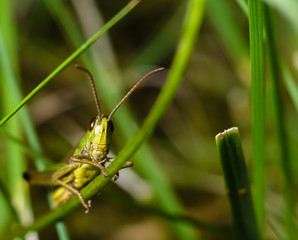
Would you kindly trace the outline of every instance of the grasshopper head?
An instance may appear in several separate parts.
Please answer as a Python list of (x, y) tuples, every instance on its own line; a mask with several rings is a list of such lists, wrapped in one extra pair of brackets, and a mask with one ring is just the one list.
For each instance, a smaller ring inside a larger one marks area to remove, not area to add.
[[(77, 68), (87, 73), (88, 77), (90, 81), (93, 94), (98, 112), (98, 116), (92, 119), (89, 123), (88, 131), (84, 138), (80, 144), (80, 145), (84, 145), (84, 150), (90, 154), (94, 160), (98, 161), (102, 160), (106, 157), (108, 153), (110, 148), (113, 129), (113, 124), (111, 118), (115, 112), (121, 105), (135, 90), (144, 80), (153, 74), (165, 69), (163, 68), (159, 68), (152, 71), (148, 73), (139, 80), (122, 99), (116, 106), (112, 111), (108, 117), (100, 112), (101, 111), (97, 94), (96, 89), (93, 78), (90, 72), (86, 69), (80, 66), (76, 65)], [(81, 148), (78, 148), (78, 152), (82, 150)]]
[(108, 153), (110, 149), (112, 134), (114, 129), (113, 124), (111, 120), (108, 121), (108, 119), (106, 115), (102, 114), (101, 115), (100, 117), (99, 115), (91, 120), (89, 124), (88, 130), (90, 133), (90, 137), (89, 139), (91, 140), (90, 145), (90, 153), (94, 159), (98, 160), (103, 159), (105, 158)]

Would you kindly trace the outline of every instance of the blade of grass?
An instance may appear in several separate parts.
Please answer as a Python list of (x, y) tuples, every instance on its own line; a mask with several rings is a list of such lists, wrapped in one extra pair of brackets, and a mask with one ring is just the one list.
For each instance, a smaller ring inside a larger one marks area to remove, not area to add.
[(114, 25), (122, 18), (127, 14), (138, 4), (138, 0), (132, 0), (117, 14), (109, 21), (102, 28), (83, 44), (61, 64), (45, 79), (33, 90), (7, 115), (0, 121), (0, 127), (10, 118), (22, 107), (36, 94), (49, 82), (59, 73), (65, 68), (75, 59), (85, 51), (104, 33)]
[[(6, 136), (12, 146), (15, 146), (19, 148), (19, 150), (27, 151), (30, 155), (34, 157), (37, 169), (42, 170), (49, 166), (49, 160), (41, 155), (41, 149), (33, 125), (31, 121), (28, 112), (25, 106), (20, 113), (22, 118), (22, 122), (31, 146), (30, 148), (24, 145), (21, 141), (17, 139), (12, 135), (7, 132), (4, 133), (3, 128), (1, 133)], [(14, 94), (10, 102), (13, 102), (17, 99), (21, 99), (21, 91), (19, 87), (16, 83), (16, 75), (8, 64), (8, 68), (9, 76), (5, 78), (6, 82), (4, 87), (2, 89), (6, 89), (7, 86), (10, 86), (13, 90)], [(22, 176), (25, 169), (24, 165), (20, 171), (14, 166), (8, 168), (15, 173), (18, 178), (18, 185), (22, 188), (21, 192), (28, 189), (20, 184), (20, 181), (23, 185), (24, 183)], [(69, 239), (67, 236), (67, 231), (65, 225), (59, 220), (56, 225), (57, 227), (57, 231), (60, 240), (65, 240)], [(25, 219), (26, 225), (33, 220), (32, 215), (32, 211), (26, 214), (22, 214), (22, 219)], [(27, 206), (23, 206), (27, 211), (31, 211), (29, 204), (28, 195), (26, 201)], [(4, 57), (6, 63), (9, 63), (9, 59), (6, 54), (6, 50), (0, 52), (7, 57)], [(6, 158), (7, 159), (17, 159), (15, 156)], [(16, 131), (15, 126), (13, 129), (13, 133), (22, 131)], [(22, 160), (22, 164), (26, 161)], [(10, 120), (14, 122), (14, 119)], [(13, 152), (17, 152), (14, 149)], [(14, 161), (10, 161), (11, 164)], [(22, 199), (19, 196), (18, 199)], [(9, 122), (7, 126), (11, 123)], [(13, 192), (18, 192), (17, 190)]]
[(263, 233), (264, 226), (265, 212), (264, 208), (265, 196), (264, 176), (265, 160), (265, 92), (264, 69), (263, 34), (263, 3), (259, 0), (248, 0), (249, 18), (249, 26), (250, 46), (251, 68), (252, 101), (252, 139), (253, 171), (253, 179), (254, 201), (257, 219), (260, 233)]
[[(13, 105), (22, 98), (20, 87), (17, 79), (19, 75), (18, 68), (14, 66), (17, 62), (17, 47), (13, 46), (13, 50), (10, 49), (11, 43), (15, 43), (16, 46), (17, 38), (15, 33), (16, 31), (16, 25), (12, 16), (12, 1), (1, 1), (7, 5), (0, 7), (3, 14), (0, 14), (3, 33), (0, 30), (0, 52), (1, 64), (3, 68), (4, 81), (5, 83), (3, 87), (4, 95), (7, 94), (6, 98), (7, 102)], [(15, 175), (15, 184), (17, 188), (12, 187), (8, 188), (17, 196), (14, 196), (21, 207), (19, 205), (18, 209), (20, 213), (20, 218), (23, 224), (29, 225), (33, 220), (33, 213), (30, 205), (28, 189), (24, 185), (25, 183), (22, 176), (25, 171), (24, 159), (16, 156), (6, 157), (10, 166), (8, 169)], [(40, 156), (41, 154), (41, 150), (39, 142), (31, 120), (27, 111), (24, 107), (20, 114), (25, 131), (31, 146), (32, 152), (36, 153), (37, 157), (36, 165), (39, 170), (45, 169), (48, 165)], [(57, 234), (63, 236), (58, 239), (68, 240), (67, 233), (65, 226), (62, 222), (57, 222)], [(7, 138), (7, 142), (11, 145), (12, 151), (14, 155), (19, 152), (20, 157), (22, 148), (21, 144), (14, 144), (17, 142)], [(20, 135), (23, 132), (14, 127), (9, 135), (17, 133)], [(13, 119), (7, 125), (7, 126), (19, 119)], [(18, 160), (19, 162), (19, 167), (14, 163)], [(13, 136), (11, 137), (15, 140), (20, 141)], [(5, 39), (8, 35), (11, 39)], [(13, 106), (9, 104), (10, 110)], [(21, 193), (24, 197), (20, 196)], [(15, 199), (13, 199), (15, 204)]]
[[(286, 87), (297, 111), (298, 111), (298, 88), (295, 82), (294, 78), (286, 64), (281, 61), (280, 62), (280, 66), (285, 83)], [(298, 9), (298, 4), (297, 2), (295, 3), (291, 1), (275, 2), (278, 3), (276, 6), (273, 2), (275, 1), (267, 0), (266, 1), (267, 3), (276, 9), (276, 11), (285, 12), (285, 13), (289, 11), (284, 10), (281, 11), (282, 8), (290, 9), (290, 11), (295, 13), (295, 17), (296, 19), (297, 15), (295, 9)], [(298, 21), (290, 20), (290, 22), (292, 22), (294, 26), (294, 29), (296, 26)], [(237, 1), (240, 5), (239, 1), (244, 2), (244, 0), (237, 0)], [(289, 17), (286, 13), (285, 15), (284, 13), (285, 17)], [(281, 4), (282, 5), (280, 8), (279, 4)], [(293, 19), (294, 19), (294, 18), (290, 17)], [(247, 9), (247, 4), (246, 7)], [(297, 28), (298, 30), (298, 25)]]
[[(188, 62), (194, 46), (197, 35), (202, 19), (205, 1), (199, 0), (191, 0), (189, 3), (186, 19), (183, 31), (173, 62), (171, 66), (171, 70), (166, 83), (148, 116), (138, 132), (133, 137), (125, 146), (121, 151), (115, 161), (112, 162), (106, 169), (109, 177), (104, 177), (103, 175), (99, 175), (96, 179), (85, 187), (81, 192), (85, 200), (88, 199), (104, 187), (116, 173), (120, 170), (123, 165), (132, 155), (149, 136), (160, 119), (167, 109), (174, 97)], [(21, 228), (7, 239), (11, 239), (17, 236), (22, 236), (32, 230), (37, 230), (60, 218), (78, 206), (80, 203), (78, 198), (74, 197), (69, 202), (41, 218), (32, 225), (26, 228)], [(196, 236), (191, 239), (198, 239)]]
[[(1, 168), (1, 174), (2, 178), (1, 181), (5, 180), (5, 188), (8, 190), (6, 195), (2, 191), (2, 197), (7, 199), (4, 200), (10, 203), (8, 209), (6, 204), (1, 205), (1, 217), (6, 215), (6, 219), (2, 219), (0, 228), (3, 232), (3, 224), (7, 225), (9, 221), (19, 219), (25, 224), (26, 221), (24, 216), (30, 216), (30, 206), (24, 207), (28, 201), (28, 191), (24, 191), (24, 188), (21, 189), (20, 179), (22, 175), (20, 173), (24, 171), (24, 157), (23, 157), (19, 147), (13, 144), (5, 139), (3, 139), (4, 147), (4, 151), (0, 153), (5, 160), (4, 167)], [(5, 113), (10, 107), (13, 102), (10, 92), (14, 92), (10, 89), (7, 89), (3, 80), (6, 76), (4, 74), (0, 74), (1, 103), (1, 107)], [(20, 127), (18, 119), (14, 119), (6, 126), (6, 130), (12, 134), (16, 137), (20, 137)], [(17, 213), (17, 218), (14, 217), (15, 213)], [(5, 90), (11, 90), (8, 92)], [(4, 185), (2, 189), (4, 191)]]
[[(158, 161), (147, 144), (144, 144), (136, 154), (133, 160), (136, 164), (136, 166), (143, 176), (150, 181), (155, 192), (156, 202), (166, 211), (170, 213), (182, 212), (183, 210), (168, 181), (159, 166)], [(88, 52), (88, 55), (83, 55), (82, 59), (95, 76), (96, 83), (100, 90), (100, 94), (103, 100), (106, 100), (105, 104), (111, 109), (113, 109), (120, 99), (110, 97), (120, 92), (122, 80), (117, 66), (107, 66), (106, 61), (102, 61), (103, 57), (100, 52), (97, 55), (95, 50), (91, 52)], [(66, 33), (69, 40), (75, 48), (80, 45), (84, 38), (81, 36), (80, 31), (77, 27), (75, 22), (67, 9), (60, 0), (56, 1), (45, 1), (51, 13), (57, 21), (61, 29), (61, 31)], [(125, 141), (128, 141), (134, 133), (130, 130), (135, 128), (134, 124), (135, 122), (126, 105), (122, 105), (121, 110), (117, 112), (117, 116), (112, 120), (123, 137)], [(172, 223), (173, 230), (180, 239), (189, 239), (189, 236), (193, 236), (193, 230), (189, 227), (181, 227), (181, 223)], [(120, 77), (115, 80), (115, 75)], [(83, 28), (88, 27), (83, 24)], [(72, 38), (75, 34), (76, 38)], [(103, 47), (107, 48), (110, 46), (105, 46)], [(114, 81), (117, 80), (117, 85)], [(80, 9), (77, 6), (76, 9)], [(82, 15), (80, 12), (78, 15)]]
[[(11, 83), (16, 81), (15, 72), (17, 60), (17, 47), (16, 28), (13, 19), (13, 6), (11, 1), (1, 1), (0, 6), (0, 80), (1, 102), (3, 114), (7, 113), (12, 106), (16, 103), (15, 95), (18, 94)], [(32, 211), (29, 200), (29, 194), (28, 189), (25, 188), (22, 181), (22, 173), (25, 168), (24, 164), (25, 160), (22, 154), (20, 147), (16, 145), (4, 138), (3, 141), (5, 145), (4, 151), (2, 152), (5, 160), (4, 165), (1, 169), (1, 175), (5, 181), (5, 188), (7, 189), (6, 202), (10, 201), (10, 214), (15, 221), (17, 219), (25, 224), (32, 222)], [(13, 119), (6, 127), (6, 131), (8, 132), (16, 138), (20, 138), (22, 134), (21, 127), (19, 119)], [(4, 216), (7, 211), (6, 205), (4, 203), (1, 207), (1, 216)], [(2, 219), (1, 223), (5, 223), (6, 221)], [(17, 213), (17, 218), (15, 216)]]
[[(1, 213), (3, 213), (6, 211), (4, 209), (8, 209), (9, 214), (12, 219), (14, 222), (19, 224), (20, 222), (20, 220), (18, 214), (16, 210), (12, 204), (12, 203), (9, 191), (7, 190), (5, 185), (1, 179), (0, 184), (0, 191), (1, 197), (4, 201), (3, 208), (2, 210), (1, 208)], [(5, 223), (5, 216), (2, 216), (6, 214), (4, 214), (1, 216), (2, 220), (1, 224)], [(0, 228), (1, 229), (2, 229), (2, 225)], [(0, 231), (0, 233), (2, 232), (4, 231)]]
[(238, 128), (234, 127), (227, 130), (222, 133), (219, 133), (216, 137), (216, 143), (221, 162), (223, 173), (225, 180), (226, 189), (233, 215), (234, 223), (239, 239), (248, 240), (254, 240), (261, 239), (258, 232), (258, 227), (256, 219), (251, 196), (247, 170), (246, 167)]
[(276, 50), (275, 38), (274, 34), (273, 29), (272, 19), (270, 9), (267, 5), (264, 5), (264, 23), (266, 35), (266, 43), (268, 58), (268, 64), (271, 82), (271, 91), (273, 102), (274, 117), (275, 121), (279, 154), (280, 170), (282, 178), (282, 183), (283, 195), (285, 203), (285, 213), (284, 213), (287, 232), (287, 239), (296, 239), (295, 214), (295, 207), (293, 191), (293, 175), (291, 171), (291, 163), (288, 138), (286, 131), (283, 107), (283, 103), (281, 95), (281, 87), (280, 74), (279, 57)]

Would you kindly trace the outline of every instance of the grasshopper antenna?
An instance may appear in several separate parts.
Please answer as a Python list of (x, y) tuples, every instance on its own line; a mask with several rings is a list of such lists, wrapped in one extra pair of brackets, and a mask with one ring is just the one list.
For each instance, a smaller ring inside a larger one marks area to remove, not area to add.
[(142, 77), (130, 90), (121, 100), (114, 109), (113, 109), (108, 118), (107, 121), (110, 121), (111, 118), (116, 111), (122, 104), (135, 90), (143, 81), (153, 74), (161, 71), (165, 69), (165, 68), (161, 67), (163, 68), (158, 68), (154, 70), (151, 71)]
[(76, 64), (75, 63), (75, 67), (83, 71), (87, 74), (90, 81), (91, 86), (97, 109), (99, 117), (101, 116), (101, 111), (100, 107), (97, 93), (94, 81), (92, 76), (90, 72), (85, 68)]

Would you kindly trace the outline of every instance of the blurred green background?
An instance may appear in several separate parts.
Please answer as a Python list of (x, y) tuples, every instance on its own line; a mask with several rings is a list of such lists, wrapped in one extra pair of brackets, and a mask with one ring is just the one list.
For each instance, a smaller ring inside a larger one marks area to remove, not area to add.
[[(85, 215), (81, 206), (64, 218), (71, 239), (152, 240), (181, 239), (175, 232), (174, 220), (165, 214), (159, 199), (155, 194), (155, 186), (147, 176), (154, 175), (155, 169), (147, 169), (138, 162), (149, 161), (153, 156), (164, 178), (173, 191), (184, 210), (183, 215), (190, 217), (186, 222), (198, 238), (205, 239), (231, 239), (232, 220), (229, 204), (226, 196), (223, 177), (214, 139), (216, 134), (234, 126), (239, 128), (249, 173), (251, 170), (251, 104), (248, 18), (238, 1), (206, 1), (203, 21), (195, 48), (174, 101), (146, 145), (151, 156), (137, 157), (134, 168), (122, 170), (118, 181), (107, 185), (103, 192), (93, 197), (91, 212)], [(96, 79), (97, 89), (103, 111), (108, 114), (135, 82), (148, 71), (161, 66), (169, 68), (180, 36), (186, 8), (186, 1), (152, 1), (142, 2), (130, 13), (101, 38), (75, 62), (88, 68)], [(5, 21), (5, 12), (11, 11), (10, 21), (5, 26), (12, 25), (11, 29), (1, 29), (11, 34), (9, 42), (12, 57), (12, 67), (18, 80), (23, 97), (33, 89), (81, 44), (119, 11), (128, 1), (95, 1), (91, 0), (49, 1), (25, 0), (1, 5), (2, 21)], [(85, 75), (74, 68), (72, 63), (26, 105), (39, 141), (34, 147), (26, 135), (23, 115), (19, 112), (2, 128), (36, 153), (39, 144), (43, 155), (55, 162), (60, 162), (85, 133), (90, 119), (97, 114), (89, 83)], [(33, 216), (40, 216), (48, 211), (47, 188), (30, 186), (30, 196), (22, 193), (29, 191), (29, 186), (22, 179), (22, 173), (27, 169), (34, 169), (32, 156), (7, 135), (2, 134), (0, 140), (1, 191), (8, 191), (21, 222), (25, 224), (32, 222)], [(265, 174), (266, 194), (265, 208), (266, 212), (265, 236), (269, 239), (280, 239), (284, 232), (283, 207), (277, 150), (276, 131), (274, 127), (270, 86), (266, 81), (266, 170)], [(143, 121), (163, 86), (168, 71), (152, 76), (135, 92), (113, 116), (115, 129), (111, 152), (116, 155)], [(273, 7), (273, 25), (275, 29), (279, 59), (284, 62), (295, 80), (297, 76), (298, 59), (297, 50), (297, 23), (294, 12), (297, 6), (286, 8), (295, 1), (268, 1)], [(297, 120), (297, 108), (291, 89), (283, 81), (280, 88), (284, 102), (283, 113), (285, 118), (293, 173), (297, 171)], [(1, 94), (1, 119), (20, 101), (15, 93), (4, 90)], [(6, 206), (6, 201), (1, 199), (2, 208), (0, 230), (4, 233), (15, 228), (14, 218)], [(56, 227), (52, 224), (38, 232), (41, 239), (57, 239)], [(133, 121), (121, 119), (125, 111), (131, 114)], [(0, 75), (5, 74), (3, 54)], [(118, 130), (122, 121), (129, 121), (121, 127), (127, 130)], [(294, 173), (294, 186), (297, 186), (297, 177)], [(6, 84), (2, 81), (1, 89), (6, 89)], [(17, 166), (13, 165), (16, 159), (20, 159)], [(32, 212), (28, 206), (29, 201), (32, 206)]]

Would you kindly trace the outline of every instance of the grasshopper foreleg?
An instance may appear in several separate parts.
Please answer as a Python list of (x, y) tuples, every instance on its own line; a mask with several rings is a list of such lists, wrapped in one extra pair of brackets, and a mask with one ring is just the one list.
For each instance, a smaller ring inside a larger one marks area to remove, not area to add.
[(101, 172), (106, 178), (108, 175), (105, 170), (105, 167), (100, 163), (103, 163), (107, 161), (105, 160), (104, 160), (99, 163), (91, 161), (87, 159), (84, 159), (74, 156), (72, 158), (71, 156), (71, 161), (73, 162), (87, 164), (91, 165), (100, 169)]
[(90, 206), (91, 208), (91, 200), (88, 200), (86, 203), (79, 191), (72, 187), (68, 184), (58, 179), (55, 179), (56, 182), (63, 187), (74, 194), (77, 195), (81, 203), (86, 209), (85, 213), (88, 213), (89, 211)]

